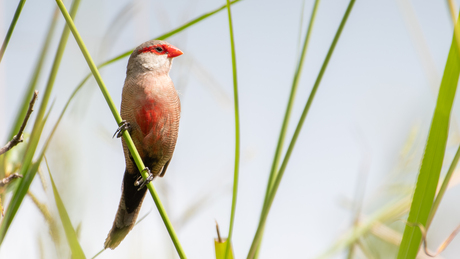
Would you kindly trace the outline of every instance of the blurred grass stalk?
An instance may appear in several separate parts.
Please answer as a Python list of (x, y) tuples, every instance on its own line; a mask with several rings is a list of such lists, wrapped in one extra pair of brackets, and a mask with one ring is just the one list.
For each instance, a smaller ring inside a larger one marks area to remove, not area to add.
[(6, 50), (8, 44), (13, 32), (20, 15), (26, 0), (20, 0), (19, 4), (18, 5), (12, 21), (10, 24), (9, 28), (6, 35), (1, 47), (0, 52), (0, 63), (1, 63), (3, 56)]
[[(121, 116), (119, 114), (97, 69), (90, 55), (73, 22), (72, 18), (67, 11), (61, 0), (55, 0), (73, 34), (75, 39), (81, 50), (91, 70), (110, 109), (118, 125), (122, 122)], [(151, 181), (147, 186), (163, 220), (164, 223), (180, 257), (181, 258), (186, 258), (185, 254), (174, 230), (171, 223), (155, 190)], [(144, 169), (145, 167), (128, 132), (124, 130), (123, 135), (124, 139), (144, 180), (148, 177), (147, 173)]]
[(233, 252), (231, 248), (231, 243), (232, 237), (236, 207), (238, 184), (239, 172), (240, 150), (240, 128), (239, 113), (238, 90), (236, 58), (234, 38), (232, 19), (231, 13), (230, 0), (227, 0), (227, 5), (231, 48), (232, 67), (233, 81), (234, 102), (235, 122), (235, 154), (234, 173), (233, 188), (232, 201), (231, 212), (228, 236), (227, 240), (225, 241), (226, 245), (224, 257), (217, 257), (218, 253), (217, 249), (221, 244), (215, 243), (216, 254), (216, 258), (223, 258), (227, 259), (229, 258), (233, 258)]
[[(440, 193), (439, 199), (433, 204), (434, 199), (444, 157), (448, 135), (450, 116), (460, 73), (460, 57), (458, 41), (460, 26), (460, 19), (458, 19), (454, 29), (453, 37), (442, 80), (427, 142), (411, 206), (408, 219), (409, 224), (406, 225), (398, 254), (398, 259), (415, 258), (419, 250), (422, 238), (422, 234), (416, 225), (421, 224), (426, 228), (431, 221), (444, 192)], [(443, 185), (445, 188), (451, 176), (445, 178)]]
[[(259, 246), (261, 242), (263, 232), (270, 208), (272, 204), (278, 188), (288, 163), (298, 137), (302, 128), (304, 122), (314, 98), (330, 59), (351, 11), (356, 0), (351, 0), (349, 3), (341, 22), (332, 42), (317, 78), (313, 87), (295, 131), (280, 168), (276, 174), (277, 169), (276, 153), (272, 168), (274, 168), (270, 174), (271, 182), (270, 179), (267, 187), (266, 198), (257, 230), (255, 235), (247, 258), (250, 259), (255, 258)], [(284, 133), (280, 133), (280, 140), (278, 144), (277, 151), (278, 153), (278, 147), (281, 151), (282, 142), (283, 142), (281, 135)], [(291, 102), (293, 102), (293, 97), (288, 104), (287, 114)], [(285, 116), (285, 121), (289, 119), (289, 114)], [(291, 90), (291, 95), (293, 94)], [(287, 128), (287, 121), (286, 126)]]
[[(55, 79), (60, 65), (70, 31), (65, 25), (58, 47), (49, 77), (41, 105), (38, 111), (31, 135), (25, 153), (20, 171), (20, 173), (23, 177), (15, 191), (0, 226), (0, 246), (3, 241), (11, 223), (25, 196), (31, 183), (32, 182), (37, 171), (40, 160), (35, 163), (31, 163), (36, 150), (47, 116), (45, 118), (45, 113), (54, 84)], [(80, 0), (74, 0), (71, 9), (71, 14), (74, 18), (80, 1)]]

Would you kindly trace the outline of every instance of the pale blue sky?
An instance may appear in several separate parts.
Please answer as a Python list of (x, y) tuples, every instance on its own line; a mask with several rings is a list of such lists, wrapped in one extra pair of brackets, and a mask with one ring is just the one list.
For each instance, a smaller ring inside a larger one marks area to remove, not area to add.
[[(350, 225), (351, 213), (344, 201), (353, 200), (362, 164), (368, 165), (368, 180), (365, 191), (364, 213), (371, 213), (384, 204), (384, 195), (380, 190), (391, 173), (399, 173), (399, 155), (413, 128), (417, 129), (415, 145), (416, 152), (411, 165), (405, 168), (410, 183), (414, 181), (435, 102), (434, 88), (438, 87), (451, 41), (452, 25), (445, 1), (410, 1), (413, 9), (407, 8), (407, 0), (381, 1), (358, 1), (349, 18), (311, 108), (273, 205), (266, 229), (260, 258), (299, 258), (299, 254), (311, 259), (328, 249)], [(179, 235), (180, 240), (189, 258), (214, 258), (213, 241), (215, 235), (214, 220), (218, 220), (223, 235), (227, 236), (231, 201), (231, 182), (233, 178), (234, 130), (232, 78), (227, 13), (224, 11), (167, 40), (186, 53), (174, 61), (171, 76), (180, 94), (182, 105), (181, 127), (174, 157), (165, 177), (154, 182)], [(237, 258), (245, 258), (256, 229), (272, 159), (299, 52), (299, 31), (302, 0), (266, 1), (244, 0), (232, 7), (236, 46), (240, 100), (242, 153), (238, 202), (234, 234), (234, 249)], [(87, 256), (91, 257), (102, 248), (118, 206), (124, 162), (120, 141), (111, 139), (116, 124), (96, 84), (92, 82), (81, 91), (60, 125), (48, 155), (50, 166), (74, 225), (81, 223), (81, 243)], [(116, 17), (131, 0), (83, 1), (76, 18), (76, 24), (93, 57), (100, 62), (119, 54), (222, 5), (225, 1), (200, 0), (196, 1), (136, 1), (127, 20)], [(55, 1), (27, 1), (0, 68), (0, 118), (4, 126), (0, 128), (0, 141), (6, 143), (6, 135), (37, 58), (55, 5)], [(349, 1), (325, 0), (320, 4), (295, 103), (288, 134), (290, 138), (347, 5)], [(146, 197), (141, 215), (153, 210), (146, 219), (132, 231), (115, 251), (106, 251), (99, 258), (127, 258), (136, 248), (140, 258), (162, 258), (175, 253), (151, 197)], [(45, 222), (31, 202), (26, 198), (0, 250), (1, 258), (38, 258), (37, 237), (45, 237), (48, 258), (57, 257), (50, 242)], [(56, 102), (43, 136), (47, 136), (69, 95), (89, 70), (72, 36), (70, 36), (52, 97)], [(457, 226), (460, 213), (457, 188), (448, 192), (433, 226), (433, 249)], [(119, 106), (127, 58), (102, 70), (102, 75), (115, 103)], [(18, 1), (0, 1), (0, 35), (5, 35)], [(204, 196), (211, 197), (203, 209), (182, 227), (176, 222), (188, 207)], [(302, 36), (306, 28), (314, 2), (306, 0)], [(30, 188), (43, 200), (52, 195), (43, 193), (41, 185), (36, 180)], [(450, 162), (459, 140), (451, 140), (445, 160)], [(443, 253), (447, 259), (458, 253), (458, 240)], [(40, 91), (46, 81), (53, 54), (47, 61), (47, 67), (40, 80)], [(56, 46), (64, 23), (61, 16), (51, 54)], [(454, 115), (460, 111), (456, 101)]]

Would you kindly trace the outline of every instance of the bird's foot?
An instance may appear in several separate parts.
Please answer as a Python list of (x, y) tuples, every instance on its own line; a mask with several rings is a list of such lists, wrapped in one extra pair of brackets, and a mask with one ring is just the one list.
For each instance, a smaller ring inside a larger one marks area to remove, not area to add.
[(142, 175), (135, 181), (134, 185), (137, 186), (141, 186), (138, 189), (139, 192), (145, 185), (149, 183), (154, 179), (154, 175), (151, 172), (148, 167), (145, 167), (143, 171), (146, 171), (148, 174), (148, 176), (146, 180), (143, 179)]
[(122, 120), (118, 128), (115, 133), (114, 132), (113, 139), (116, 135), (117, 138), (120, 138), (123, 134), (123, 132), (127, 130), (130, 131), (131, 131), (131, 127), (130, 123), (125, 120)]

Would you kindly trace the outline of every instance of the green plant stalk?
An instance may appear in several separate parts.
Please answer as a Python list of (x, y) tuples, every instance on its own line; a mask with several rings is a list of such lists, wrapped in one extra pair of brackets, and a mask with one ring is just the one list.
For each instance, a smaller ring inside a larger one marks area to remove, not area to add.
[[(36, 170), (32, 171), (29, 169), (39, 141), (46, 120), (44, 118), (45, 113), (49, 100), (64, 51), (69, 34), (69, 30), (67, 26), (65, 26), (58, 47), (53, 64), (43, 96), (43, 99), (39, 109), (37, 115), (25, 154), (20, 172), (23, 177), (14, 193), (0, 226), (0, 245), (2, 243), (12, 221), (20, 206), (36, 173)], [(74, 17), (78, 8), (80, 0), (74, 0), (71, 10), (71, 15)]]
[(18, 5), (12, 21), (10, 25), (4, 40), (2, 46), (0, 50), (0, 63), (1, 63), (3, 56), (5, 52), (10, 39), (14, 30), (16, 24), (18, 20), (26, 0), (20, 0), (19, 4)]
[[(292, 108), (300, 79), (301, 73), (303, 66), (309, 43), (311, 34), (316, 16), (320, 0), (316, 0), (313, 7), (312, 12), (307, 30), (304, 41), (301, 54), (297, 65), (292, 84), (289, 98), (283, 122), (278, 141), (270, 172), (269, 179), (267, 184), (263, 207), (261, 214), (261, 218), (266, 212), (268, 202), (268, 198), (273, 186), (274, 179), (276, 178), (276, 173), (278, 169), (280, 160), (281, 154), (286, 136), (287, 130), (292, 112)], [(261, 240), (258, 244), (257, 249), (259, 251)], [(262, 239), (264, 229), (262, 229), (261, 238)], [(256, 259), (258, 256), (258, 252), (255, 257)]]
[(230, 223), (225, 253), (225, 259), (227, 259), (231, 251), (231, 245), (233, 230), (236, 208), (238, 185), (239, 172), (240, 150), (240, 127), (239, 112), (238, 91), (237, 70), (236, 61), (235, 46), (233, 30), (231, 11), (230, 4), (230, 0), (227, 0), (227, 8), (228, 12), (229, 28), (231, 47), (232, 62), (233, 82), (234, 101), (235, 123), (235, 156), (234, 171), (233, 188), (232, 203), (231, 210)]
[(288, 163), (298, 137), (302, 128), (304, 122), (314, 98), (330, 59), (351, 11), (356, 0), (351, 0), (344, 15), (331, 45), (322, 66), (311, 92), (304, 109), (288, 148), (282, 164), (277, 175), (276, 176), (268, 198), (266, 209), (264, 210), (262, 215), (247, 258), (252, 259), (255, 255), (257, 248), (259, 245), (268, 214), (272, 204), (283, 175)]
[[(434, 198), (443, 162), (448, 135), (450, 116), (460, 73), (460, 63), (459, 48), (457, 44), (455, 33), (454, 33), (443, 76), (433, 117), (421, 166), (409, 214), (408, 221), (411, 225), (407, 224), (404, 231), (403, 237), (398, 254), (398, 259), (408, 259), (415, 258), (418, 252), (421, 243), (422, 235), (418, 227), (413, 227), (413, 225), (420, 224), (426, 228), (429, 216), (432, 210)], [(460, 28), (460, 19), (455, 26), (454, 32)]]
[(454, 172), (459, 160), (460, 156), (460, 146), (459, 146), (452, 162), (445, 177), (438, 193), (436, 196), (431, 210), (427, 221), (427, 229), (429, 228), (438, 208), (443, 197), (447, 189), (450, 180), (453, 173)]
[[(62, 1), (56, 0), (56, 2), (60, 9), (69, 27), (87, 62), (89, 67), (99, 86), (117, 123), (120, 124), (122, 120), (117, 110), (99, 73), (88, 51), (75, 26)], [(147, 186), (163, 220), (165, 225), (177, 251), (181, 259), (182, 258), (186, 258), (185, 254), (170, 221), (158, 196), (151, 181)], [(147, 180), (148, 174), (144, 169), (145, 167), (127, 130), (123, 132), (123, 137), (143, 178)]]
[(49, 174), (53, 190), (56, 206), (57, 207), (67, 240), (72, 253), (72, 258), (76, 258), (80, 259), (86, 258), (86, 257), (78, 241), (77, 235), (75, 230), (72, 225), (71, 221), (64, 204), (62, 200), (55, 184), (54, 180), (52, 176), (47, 162), (45, 157), (46, 165), (48, 169)]

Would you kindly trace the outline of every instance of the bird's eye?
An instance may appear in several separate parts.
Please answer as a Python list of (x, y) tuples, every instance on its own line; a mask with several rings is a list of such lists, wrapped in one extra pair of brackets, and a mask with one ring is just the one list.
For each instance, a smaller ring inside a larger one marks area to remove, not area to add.
[(155, 50), (160, 53), (163, 52), (163, 48), (161, 47), (156, 47)]

